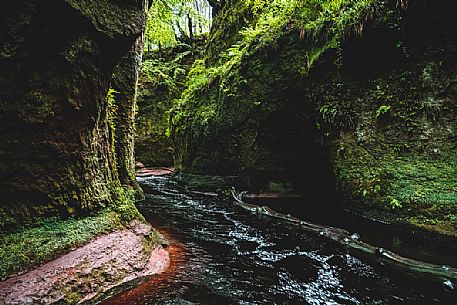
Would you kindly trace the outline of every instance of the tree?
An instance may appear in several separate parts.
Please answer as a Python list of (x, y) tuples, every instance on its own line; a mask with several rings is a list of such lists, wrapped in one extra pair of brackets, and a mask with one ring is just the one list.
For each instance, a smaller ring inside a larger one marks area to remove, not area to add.
[(213, 17), (217, 15), (222, 6), (225, 4), (225, 0), (208, 0), (209, 5), (212, 7), (212, 15)]
[(198, 35), (209, 31), (214, 9), (207, 0), (152, 0), (151, 7), (148, 13), (148, 18), (145, 41), (145, 52), (152, 50), (175, 45), (179, 41), (183, 41), (191, 44)]

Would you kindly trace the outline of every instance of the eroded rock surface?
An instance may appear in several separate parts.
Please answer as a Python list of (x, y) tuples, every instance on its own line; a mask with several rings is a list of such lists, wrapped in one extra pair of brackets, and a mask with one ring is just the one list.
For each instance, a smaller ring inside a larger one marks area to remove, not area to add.
[(9, 279), (0, 283), (0, 304), (7, 304), (68, 304), (91, 299), (98, 294), (120, 284), (134, 279), (159, 273), (165, 270), (169, 263), (168, 253), (160, 244), (161, 237), (147, 225), (135, 222), (130, 229), (115, 232), (99, 237), (90, 243), (36, 269), (29, 272)]

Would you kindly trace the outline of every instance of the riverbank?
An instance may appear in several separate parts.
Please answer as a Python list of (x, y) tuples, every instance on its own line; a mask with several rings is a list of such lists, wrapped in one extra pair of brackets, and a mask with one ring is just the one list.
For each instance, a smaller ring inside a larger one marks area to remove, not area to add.
[[(167, 240), (166, 250), (168, 257), (169, 264), (161, 273), (149, 278), (145, 281), (138, 283), (125, 284), (133, 288), (119, 286), (118, 289), (114, 288), (114, 296), (107, 299), (105, 299), (105, 294), (100, 296), (100, 300), (96, 298), (95, 302), (89, 304), (95, 304), (102, 300), (101, 305), (135, 305), (141, 303), (145, 295), (152, 296), (160, 296), (165, 285), (164, 283), (171, 282), (173, 281), (173, 277), (182, 270), (186, 268), (188, 263), (185, 254), (185, 247), (176, 240), (166, 230), (161, 230), (159, 226), (153, 223), (154, 228)], [(106, 296), (110, 293), (108, 292)]]
[(93, 215), (77, 218), (49, 218), (40, 220), (34, 225), (27, 225), (0, 232), (0, 304), (51, 304), (56, 303), (71, 304), (90, 299), (103, 292), (124, 282), (162, 272), (168, 266), (168, 253), (162, 246), (165, 242), (164, 238), (148, 224), (135, 206), (135, 191), (125, 190), (122, 196), (111, 206), (104, 209)]
[(0, 304), (52, 304), (56, 303), (71, 304), (89, 300), (97, 295), (125, 282), (159, 273), (166, 269), (169, 263), (169, 255), (162, 245), (163, 237), (149, 225), (134, 219), (127, 228), (117, 230), (100, 236), (85, 245), (43, 265), (31, 271), (8, 279), (0, 284)]
[[(415, 212), (412, 207), (401, 209), (382, 208), (375, 204), (366, 204), (356, 201), (351, 204), (341, 203), (337, 195), (332, 195), (332, 186), (316, 184), (310, 177), (296, 175), (286, 172), (267, 174), (218, 176), (204, 175), (177, 172), (171, 180), (184, 189), (199, 193), (210, 193), (217, 196), (234, 187), (238, 191), (246, 191), (243, 195), (244, 199), (251, 203), (268, 205), (274, 208), (286, 211), (290, 208), (283, 204), (285, 200), (294, 206), (295, 211), (300, 213), (315, 221), (312, 215), (317, 213), (319, 218), (329, 218), (336, 214), (346, 214), (357, 220), (377, 227), (382, 226), (396, 228), (402, 231), (419, 232), (429, 235), (438, 236), (438, 239), (454, 240), (457, 236), (457, 227), (455, 221), (450, 217), (446, 218), (443, 212), (439, 219), (430, 212), (427, 219), (414, 218), (414, 213), (420, 213), (419, 209)], [(437, 215), (441, 210), (436, 210)]]
[(28, 271), (62, 255), (73, 249), (83, 246), (101, 235), (128, 228), (131, 222), (135, 220), (142, 222), (146, 221), (134, 206), (136, 191), (129, 189), (119, 189), (119, 195), (112, 204), (112, 205), (92, 214), (78, 217), (56, 217), (41, 218), (37, 217), (30, 223), (25, 222), (20, 226), (4, 228), (0, 231), (0, 281), (4, 281), (9, 277)]

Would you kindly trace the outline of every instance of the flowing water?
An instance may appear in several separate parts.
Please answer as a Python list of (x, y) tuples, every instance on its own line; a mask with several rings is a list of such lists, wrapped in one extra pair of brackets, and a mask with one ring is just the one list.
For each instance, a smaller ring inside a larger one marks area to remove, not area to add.
[(171, 266), (168, 272), (141, 283), (133, 283), (123, 287), (124, 291), (105, 301), (105, 304), (310, 304), (314, 305), (355, 304), (457, 304), (457, 297), (441, 287), (394, 273), (377, 265), (372, 265), (349, 254), (342, 248), (317, 236), (304, 232), (294, 225), (245, 211), (230, 201), (190, 195), (167, 185), (167, 178), (162, 177), (140, 178), (140, 183), (147, 186), (146, 200), (139, 204), (139, 209), (152, 224), (164, 232), (170, 239)]

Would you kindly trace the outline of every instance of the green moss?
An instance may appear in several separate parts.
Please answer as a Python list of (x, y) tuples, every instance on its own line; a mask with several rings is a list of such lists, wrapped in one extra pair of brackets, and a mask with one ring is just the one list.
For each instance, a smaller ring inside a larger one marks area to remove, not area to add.
[(114, 212), (110, 211), (108, 212), (103, 212), (96, 216), (89, 217), (82, 219), (74, 219), (72, 218), (65, 220), (50, 218), (39, 224), (39, 227), (25, 227), (13, 233), (7, 232), (3, 232), (0, 236), (0, 257), (2, 258), (0, 264), (0, 277), (2, 278), (37, 265), (58, 255), (63, 253), (71, 247), (76, 247), (83, 244), (99, 234), (107, 232), (121, 227), (121, 222), (119, 216)]
[[(175, 105), (169, 133), (179, 137), (184, 136), (188, 133), (186, 126), (195, 126), (193, 132), (199, 132), (204, 133), (205, 129), (212, 128), (211, 122), (217, 120), (218, 112), (215, 104), (232, 102), (234, 97), (239, 98), (239, 92), (243, 90), (248, 81), (242, 70), (253, 60), (252, 56), (259, 53), (279, 46), (282, 39), (291, 33), (299, 33), (301, 39), (307, 39), (307, 48), (303, 49), (300, 55), (300, 61), (294, 61), (294, 71), (299, 70), (304, 77), (323, 53), (329, 49), (337, 48), (347, 33), (354, 32), (361, 34), (364, 22), (372, 15), (375, 10), (382, 9), (383, 1), (370, 0), (358, 1), (304, 1), (300, 0), (286, 1), (231, 1), (231, 5), (227, 5), (210, 36), (207, 56), (201, 60), (196, 62), (189, 73), (185, 91)], [(243, 106), (248, 109), (252, 108), (256, 100), (250, 98)], [(229, 40), (232, 44), (228, 44), (222, 36), (226, 36), (227, 28), (232, 34)], [(218, 38), (226, 49), (220, 50), (221, 46), (214, 46)], [(209, 87), (217, 88), (217, 92), (213, 94), (208, 92)], [(214, 48), (218, 48), (221, 54), (215, 54)], [(244, 21), (240, 20), (243, 16), (250, 16)], [(270, 78), (273, 74), (264, 74)]]
[(165, 242), (164, 238), (159, 232), (154, 229), (152, 229), (150, 233), (147, 235), (143, 241), (143, 245), (144, 249), (143, 250), (145, 254), (146, 255), (150, 254), (154, 247)]
[(138, 191), (134, 188), (130, 188), (124, 189), (125, 188), (120, 188), (115, 199), (115, 203), (112, 205), (111, 209), (119, 214), (121, 218), (121, 220), (124, 225), (128, 225), (131, 221), (136, 220), (140, 220), (144, 222), (146, 221), (134, 204), (135, 201), (138, 195)]
[(270, 181), (267, 186), (267, 190), (268, 192), (279, 193), (286, 193), (292, 191), (293, 191), (293, 186), (289, 183)]
[[(174, 140), (175, 152), (174, 156), (175, 164), (180, 169), (203, 173), (228, 173), (234, 169), (239, 172), (261, 167), (272, 169), (279, 166), (273, 159), (281, 159), (281, 156), (274, 157), (270, 151), (264, 149), (264, 144), (259, 145), (260, 138), (265, 136), (258, 132), (272, 120), (269, 116), (276, 112), (287, 113), (295, 102), (297, 112), (304, 111), (306, 107), (293, 100), (284, 110), (283, 104), (290, 100), (293, 90), (302, 91), (303, 81), (314, 66), (328, 50), (339, 48), (348, 33), (362, 34), (363, 23), (374, 18), (375, 13), (381, 15), (388, 9), (388, 5), (381, 1), (233, 1), (229, 2), (218, 17), (209, 38), (209, 44), (204, 58), (195, 62), (188, 75), (185, 87), (180, 99), (177, 99), (170, 114), (171, 118), (167, 133)], [(267, 159), (272, 159), (271, 166), (264, 165)], [(288, 126), (295, 123), (283, 122)], [(346, 113), (338, 109), (334, 109), (340, 113)]]
[(181, 169), (196, 173), (230, 174), (253, 171), (277, 171), (302, 167), (307, 170), (311, 167), (302, 160), (311, 157), (310, 148), (317, 144), (329, 156), (328, 161), (333, 167), (339, 195), (345, 206), (380, 219), (433, 226), (455, 232), (455, 218), (457, 214), (456, 179), (455, 97), (455, 43), (451, 41), (455, 34), (453, 9), (435, 6), (432, 1), (412, 4), (409, 9), (395, 1), (241, 1), (231, 0), (218, 16), (204, 58), (195, 63), (188, 76), (185, 90), (173, 108), (170, 132), (175, 142), (175, 159)]
[(172, 142), (166, 135), (168, 124), (170, 118), (168, 114), (173, 106), (173, 101), (179, 97), (184, 89), (185, 78), (194, 61), (199, 57), (202, 51), (203, 45), (206, 40), (202, 37), (201, 41), (196, 41), (194, 45), (181, 44), (171, 47), (145, 53), (139, 80), (138, 91), (138, 106), (139, 110), (136, 120), (136, 141), (135, 150), (136, 158), (142, 162), (147, 166), (173, 166), (173, 147)]
[(71, 248), (78, 247), (88, 242), (97, 236), (102, 234), (127, 227), (131, 221), (137, 219), (144, 222), (144, 219), (133, 204), (134, 192), (122, 190), (116, 200), (116, 204), (111, 208), (104, 209), (95, 215), (82, 218), (74, 218), (62, 219), (54, 217), (40, 220), (36, 226), (24, 226), (14, 231), (4, 231), (0, 233), (0, 279), (3, 279), (18, 272), (24, 271), (37, 266), (66, 252)]
[[(346, 195), (346, 203), (350, 205), (363, 204), (379, 209), (384, 209), (386, 219), (411, 223), (415, 225), (421, 224), (428, 227), (438, 224), (442, 232), (446, 227), (448, 233), (453, 234), (457, 225), (455, 215), (457, 215), (457, 177), (456, 172), (457, 152), (455, 148), (434, 156), (416, 149), (406, 152), (396, 150), (396, 144), (382, 143), (378, 146), (368, 150), (355, 142), (352, 137), (344, 137), (339, 145), (345, 148), (340, 150), (336, 159), (337, 177), (340, 182), (340, 191)], [(388, 213), (394, 209), (396, 213)]]

